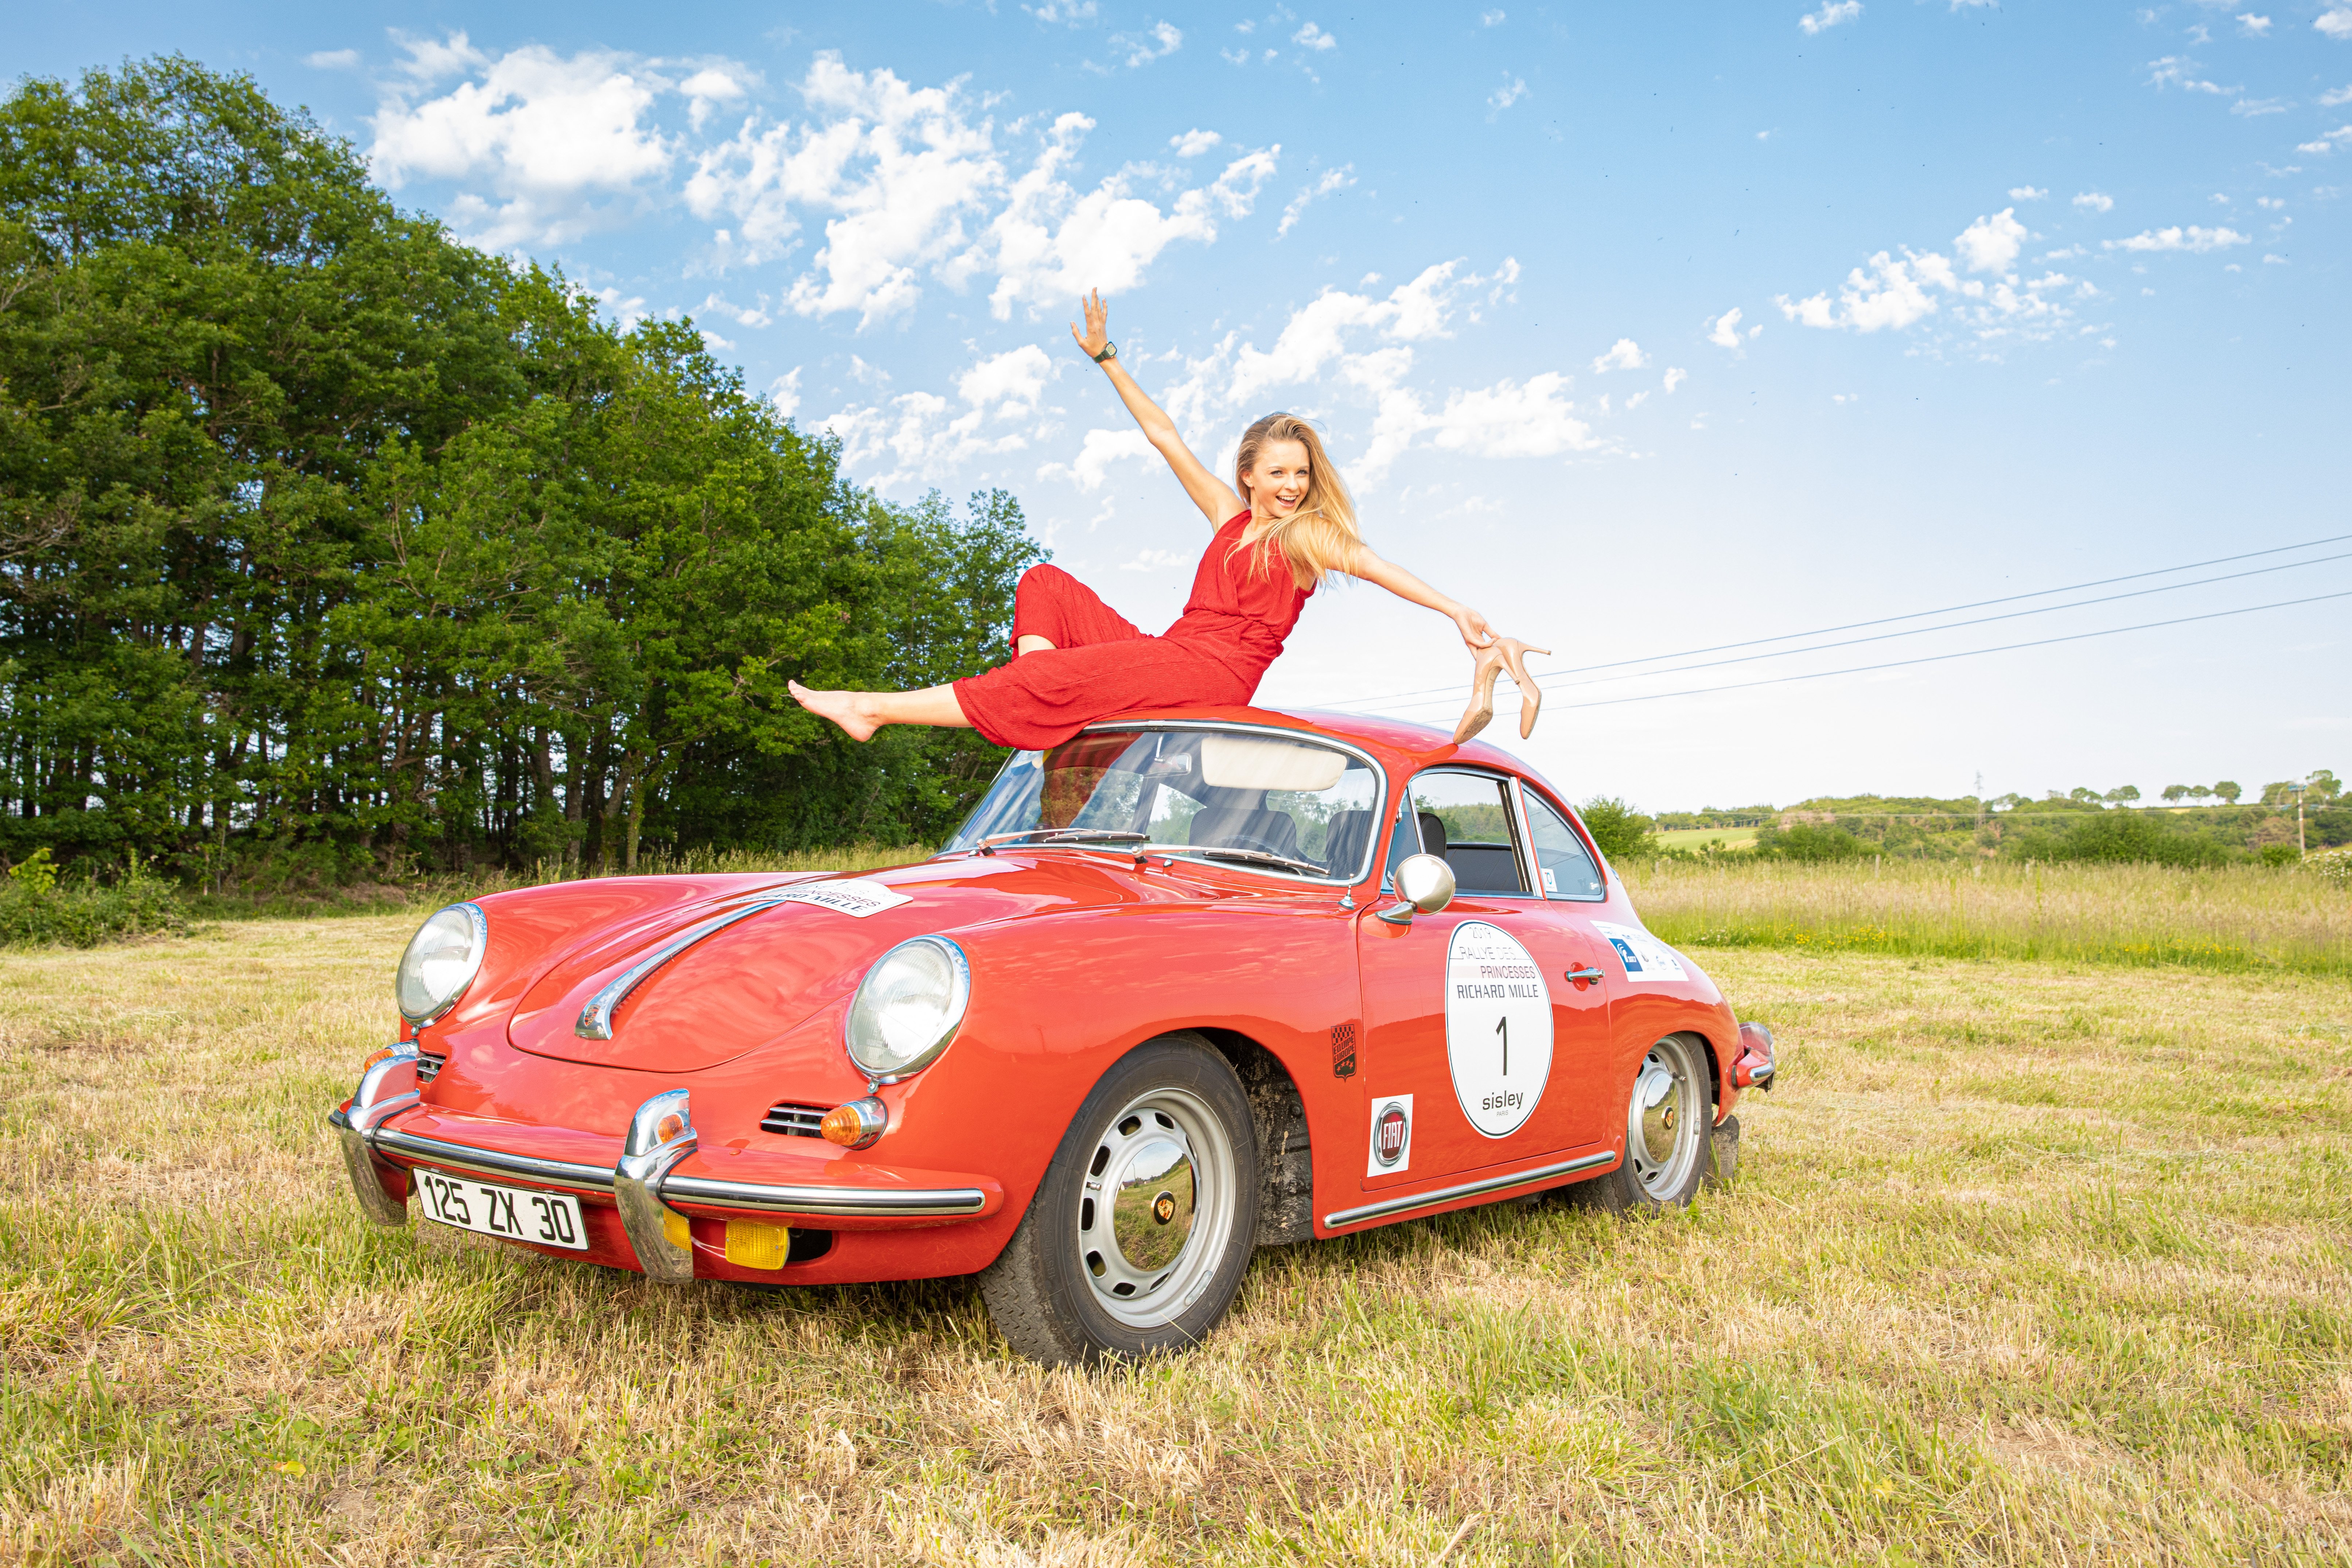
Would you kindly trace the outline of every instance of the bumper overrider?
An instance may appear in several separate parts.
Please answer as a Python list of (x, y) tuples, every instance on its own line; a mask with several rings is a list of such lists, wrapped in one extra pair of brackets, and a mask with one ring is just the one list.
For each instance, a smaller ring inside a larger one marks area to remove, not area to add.
[[(355, 1194), (369, 1218), (390, 1226), (406, 1224), (405, 1170), (421, 1165), (489, 1181), (610, 1199), (641, 1269), (656, 1281), (685, 1282), (697, 1277), (688, 1219), (819, 1220), (862, 1229), (937, 1225), (982, 1217), (1002, 1205), (1003, 1189), (992, 1180), (974, 1179), (968, 1184), (883, 1184), (871, 1179), (900, 1174), (867, 1164), (856, 1167), (866, 1182), (780, 1183), (728, 1179), (678, 1169), (699, 1149), (686, 1088), (668, 1090), (646, 1100), (633, 1115), (619, 1158), (611, 1165), (552, 1158), (400, 1128), (393, 1123), (421, 1109), (416, 1047), (401, 1041), (373, 1057), (349, 1102), (331, 1113)], [(430, 1122), (437, 1133), (452, 1119), (442, 1117)]]

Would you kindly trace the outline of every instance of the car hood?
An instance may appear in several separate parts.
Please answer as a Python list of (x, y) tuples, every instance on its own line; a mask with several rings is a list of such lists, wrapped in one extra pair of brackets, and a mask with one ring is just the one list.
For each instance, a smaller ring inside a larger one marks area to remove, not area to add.
[(862, 916), (819, 904), (787, 901), (759, 910), (688, 947), (637, 984), (614, 1016), (611, 1039), (585, 1038), (575, 1031), (583, 1008), (611, 981), (696, 925), (783, 890), (779, 887), (695, 900), (656, 921), (585, 934), (535, 977), (509, 1017), (508, 1039), (520, 1050), (562, 1060), (649, 1071), (685, 1072), (714, 1066), (764, 1046), (854, 992), (874, 960), (902, 941), (1061, 908), (1144, 901), (1150, 896), (1121, 871), (1088, 857), (1059, 855), (1053, 858), (974, 857), (846, 878), (790, 880), (794, 890), (822, 889), (845, 882), (885, 887), (906, 900)]

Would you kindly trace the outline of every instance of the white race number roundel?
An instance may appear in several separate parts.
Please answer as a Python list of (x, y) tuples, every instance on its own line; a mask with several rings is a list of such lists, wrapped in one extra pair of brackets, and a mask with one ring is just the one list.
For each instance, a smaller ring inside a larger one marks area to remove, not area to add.
[(1500, 1139), (1517, 1131), (1536, 1108), (1548, 1080), (1553, 1047), (1553, 1010), (1540, 970), (1528, 950), (1506, 931), (1484, 921), (1466, 921), (1454, 929), (1448, 951), (1445, 1010), (1448, 1062), (1457, 1100), (1470, 1124), (1485, 1136)]

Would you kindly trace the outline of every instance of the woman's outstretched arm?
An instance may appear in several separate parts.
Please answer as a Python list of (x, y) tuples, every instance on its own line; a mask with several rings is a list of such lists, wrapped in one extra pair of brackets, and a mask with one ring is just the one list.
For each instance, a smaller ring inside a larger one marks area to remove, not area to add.
[(1475, 652), (1492, 643), (1496, 637), (1483, 615), (1444, 595), (1404, 568), (1383, 559), (1367, 546), (1358, 545), (1354, 560), (1342, 569), (1349, 575), (1374, 584), (1412, 603), (1437, 611), (1454, 622), (1466, 646)]
[[(1185, 445), (1171, 419), (1134, 381), (1115, 355), (1097, 361), (1151, 445), (1164, 458), (1189, 495), (1214, 529), (1220, 527), (1245, 508), (1237, 494), (1209, 470)], [(1103, 353), (1108, 343), (1107, 305), (1096, 289), (1081, 300), (1087, 326), (1082, 333), (1076, 323), (1070, 324), (1073, 337), (1090, 358)]]

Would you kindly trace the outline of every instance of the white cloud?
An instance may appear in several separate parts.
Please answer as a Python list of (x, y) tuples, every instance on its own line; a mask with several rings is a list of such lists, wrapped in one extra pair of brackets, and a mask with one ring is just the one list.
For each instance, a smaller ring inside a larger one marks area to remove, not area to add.
[(756, 306), (739, 306), (722, 295), (713, 292), (696, 309), (698, 313), (709, 313), (723, 316), (743, 326), (757, 329), (764, 328), (772, 324), (772, 318), (767, 310), (768, 297), (762, 294)]
[(1038, 344), (1025, 344), (974, 363), (958, 381), (959, 395), (971, 406), (984, 408), (997, 419), (1021, 416), (1034, 412), (1046, 384), (1055, 375), (1055, 363)]
[(1132, 193), (1127, 170), (1110, 175), (1083, 195), (1060, 176), (1075, 159), (1076, 144), (1094, 122), (1073, 112), (1056, 121), (1050, 143), (1028, 172), (1013, 183), (1004, 206), (976, 243), (947, 270), (950, 279), (987, 267), (999, 274), (990, 307), (999, 320), (1009, 319), (1015, 304), (1065, 301), (1092, 286), (1115, 294), (1135, 287), (1161, 251), (1180, 239), (1208, 243), (1216, 237), (1218, 218), (1247, 216), (1263, 184), (1276, 172), (1279, 147), (1247, 153), (1229, 163), (1214, 183), (1181, 192), (1166, 211)]
[(1127, 48), (1129, 52), (1124, 62), (1129, 68), (1138, 68), (1176, 52), (1181, 46), (1182, 35), (1180, 29), (1163, 20), (1154, 24), (1147, 36), (1140, 37), (1125, 35), (1115, 36), (1111, 41), (1114, 47)]
[(1046, 0), (1046, 4), (1037, 6), (1023, 5), (1023, 9), (1037, 20), (1046, 24), (1061, 23), (1074, 27), (1097, 18), (1098, 12), (1097, 0)]
[(494, 205), (474, 190), (462, 191), (446, 207), (454, 226), (489, 248), (523, 244), (562, 244), (629, 218), (648, 198), (644, 188), (667, 173), (676, 154), (672, 144), (652, 122), (651, 110), (666, 81), (625, 56), (593, 50), (564, 58), (539, 46), (525, 47), (488, 63), (457, 33), (443, 43), (404, 39), (409, 57), (403, 72), (419, 85), (456, 71), (480, 72), (444, 95), (412, 103), (405, 85), (390, 89), (370, 122), (375, 138), (369, 155), (374, 175), (394, 191), (419, 176), (486, 183), (499, 202)]
[(2046, 199), (2051, 193), (2045, 188), (2039, 188), (2029, 184), (2011, 188), (2006, 193), (2012, 201), (2031, 201)]
[(1980, 216), (1953, 241), (1963, 262), (1971, 272), (2009, 272), (2029, 235), (2024, 226), (2014, 219), (2013, 209), (2006, 209), (1990, 217)]
[(1191, 563), (1192, 557), (1174, 552), (1154, 549), (1148, 549), (1139, 552), (1136, 558), (1121, 564), (1120, 570), (1144, 572), (1159, 572), (1181, 567)]
[(1800, 26), (1807, 35), (1816, 35), (1829, 28), (1859, 17), (1864, 7), (1859, 0), (1825, 0), (1819, 11), (1801, 16), (1799, 20)]
[(358, 66), (361, 57), (356, 48), (342, 49), (316, 51), (304, 57), (303, 63), (314, 68), (328, 69), (344, 69)]
[(2298, 144), (2296, 151), (2311, 154), (2323, 154), (2332, 152), (2339, 145), (2352, 140), (2352, 125), (2346, 125), (2309, 142)]
[(2251, 237), (2228, 227), (2174, 226), (2147, 231), (2122, 240), (2103, 242), (2105, 248), (2137, 252), (2183, 251), (2200, 253), (2250, 242)]
[(1706, 341), (1727, 349), (1738, 349), (1742, 342), (1738, 328), (1744, 313), (1740, 308), (1735, 307), (1712, 322)]
[(2147, 63), (2151, 75), (2147, 81), (2160, 89), (2169, 86), (2179, 87), (2183, 90), (2218, 96), (2228, 96), (2241, 89), (2234, 88), (2225, 88), (2212, 81), (2189, 74), (2200, 68), (2193, 60), (2182, 56), (2168, 56)]
[(773, 380), (769, 388), (768, 398), (779, 415), (789, 419), (800, 407), (802, 367), (795, 366), (793, 371)]
[(2230, 111), (2233, 114), (2249, 118), (2284, 112), (2293, 106), (2292, 100), (2274, 99), (2257, 100), (2242, 98), (2231, 103)]
[(1280, 239), (1295, 226), (1311, 202), (1353, 184), (1353, 164), (1328, 171), (1314, 184), (1301, 188), (1284, 210), (1277, 226), (1276, 238)]
[(1492, 9), (1482, 12), (1480, 19), (1483, 26), (1491, 27), (1502, 25), (1506, 18), (1506, 13), (1500, 9)]
[(1607, 351), (1592, 362), (1592, 369), (1597, 374), (1620, 369), (1629, 370), (1643, 368), (1648, 362), (1648, 357), (1631, 338), (1621, 338)]
[(1682, 382), (1687, 379), (1688, 372), (1680, 368), (1669, 368), (1664, 374), (1663, 380), (1663, 390), (1667, 395), (1672, 395)]
[(735, 70), (721, 67), (710, 67), (697, 72), (679, 84), (679, 90), (689, 99), (690, 106), (690, 126), (699, 132), (717, 105), (739, 100), (746, 95), (747, 86)]
[(1140, 430), (1130, 427), (1119, 429), (1089, 429), (1084, 437), (1079, 455), (1070, 464), (1048, 463), (1038, 470), (1039, 479), (1066, 479), (1087, 492), (1098, 489), (1105, 481), (1109, 465), (1117, 461), (1154, 457), (1153, 449)]
[(2249, 13), (2237, 15), (2236, 19), (2240, 26), (2242, 32), (2251, 37), (2267, 37), (2273, 25), (2272, 18)]
[(2324, 14), (2314, 22), (2315, 28), (2329, 38), (2339, 41), (2352, 38), (2352, 7), (2337, 7)]
[[(1093, 283), (1114, 292), (1133, 287), (1160, 251), (1179, 238), (1213, 241), (1218, 216), (1244, 216), (1275, 165), (1275, 150), (1244, 153), (1209, 186), (1180, 192), (1168, 210), (1132, 194), (1129, 184), (1149, 171), (1115, 173), (1083, 195), (1066, 180), (1093, 120), (1066, 113), (1038, 132), (1042, 144), (1026, 169), (1013, 174), (989, 121), (959, 84), (916, 89), (887, 70), (855, 73), (829, 52), (816, 58), (800, 89), (809, 114), (801, 123), (748, 117), (732, 139), (702, 151), (684, 193), (697, 216), (732, 221), (719, 246), (729, 261), (753, 265), (785, 254), (796, 242), (803, 214), (826, 213), (823, 245), (789, 292), (793, 310), (809, 317), (856, 311), (861, 328), (915, 305), (927, 273), (956, 288), (983, 272), (998, 276), (991, 308), (1004, 320), (1017, 302), (1066, 298)], [(1220, 138), (1193, 131), (1175, 142), (1204, 152)]]
[(1169, 144), (1180, 157), (1189, 159), (1199, 156), (1221, 145), (1223, 140), (1220, 133), (1197, 128), (1170, 139)]
[(1337, 47), (1337, 38), (1325, 31), (1316, 23), (1308, 20), (1293, 37), (1293, 42), (1311, 50), (1327, 51)]
[(1499, 112), (1509, 108), (1527, 94), (1528, 89), (1523, 79), (1514, 78), (1506, 70), (1504, 84), (1489, 94), (1486, 100), (1491, 110)]
[(2321, 95), (2319, 101), (2323, 107), (2336, 107), (2352, 101), (2352, 83), (2342, 88), (2327, 90)]
[(2072, 200), (2072, 204), (2075, 208), (2105, 214), (2112, 210), (2116, 204), (2113, 198), (2105, 194), (2095, 192), (2078, 193)]

